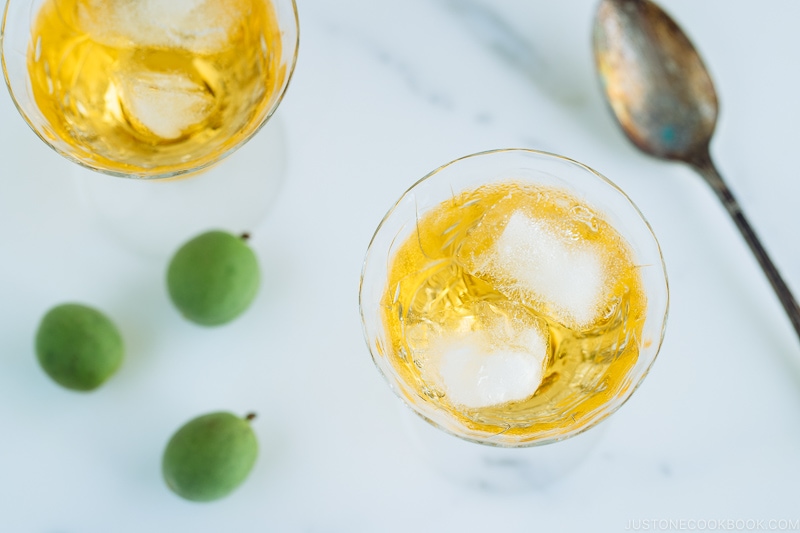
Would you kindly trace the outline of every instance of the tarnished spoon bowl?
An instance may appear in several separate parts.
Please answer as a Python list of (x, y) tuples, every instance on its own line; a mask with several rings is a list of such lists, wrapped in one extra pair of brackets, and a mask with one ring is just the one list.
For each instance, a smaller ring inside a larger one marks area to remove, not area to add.
[(713, 189), (729, 213), (759, 262), (781, 302), (795, 330), (800, 338), (800, 308), (745, 217), (737, 201), (714, 166), (708, 149), (717, 121), (718, 101), (714, 85), (700, 56), (684, 32), (660, 7), (650, 0), (602, 0), (595, 16), (593, 42), (596, 64), (608, 103), (626, 135), (644, 152), (659, 158), (684, 162), (694, 167)]

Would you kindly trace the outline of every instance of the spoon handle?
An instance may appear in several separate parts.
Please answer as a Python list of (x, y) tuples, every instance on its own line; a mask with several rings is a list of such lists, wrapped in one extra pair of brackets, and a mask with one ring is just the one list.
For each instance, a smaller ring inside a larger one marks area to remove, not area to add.
[(713, 189), (734, 221), (762, 268), (784, 308), (799, 338), (800, 336), (800, 307), (747, 220), (744, 215), (737, 201), (719, 173), (707, 151), (689, 162)]

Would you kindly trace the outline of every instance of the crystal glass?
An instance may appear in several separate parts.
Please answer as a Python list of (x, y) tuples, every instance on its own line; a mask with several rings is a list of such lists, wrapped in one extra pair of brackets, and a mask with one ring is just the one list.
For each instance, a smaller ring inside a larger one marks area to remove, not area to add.
[[(100, 228), (136, 251), (161, 257), (171, 253), (182, 240), (207, 229), (220, 228), (235, 232), (253, 232), (273, 203), (285, 176), (287, 145), (281, 121), (272, 118), (289, 85), (297, 58), (299, 39), (298, 15), (294, 0), (7, 0), (0, 33), (3, 73), (14, 103), (29, 126), (47, 145), (74, 163), (55, 179), (71, 178), (82, 201), (81, 210), (97, 219)], [(109, 180), (108, 175), (135, 179)]]
[[(647, 374), (661, 346), (668, 308), (668, 284), (659, 245), (648, 223), (630, 199), (610, 181), (587, 166), (562, 156), (530, 150), (508, 149), (470, 155), (436, 169), (407, 190), (379, 224), (367, 251), (360, 284), (360, 309), (366, 340), (375, 364), (395, 393), (420, 418), (444, 432), (416, 431), (416, 440), (427, 440), (429, 454), (441, 462), (469, 456), (485, 465), (491, 463), (490, 447), (495, 447), (498, 464), (520, 464), (518, 470), (531, 470), (526, 458), (553, 462), (551, 450), (568, 447), (562, 441), (588, 430), (613, 413), (631, 396)], [(463, 443), (437, 436), (447, 433), (471, 442)], [(441, 442), (453, 442), (451, 452), (441, 452)], [(551, 471), (534, 478), (553, 478)], [(536, 446), (536, 453), (519, 450)]]
[(294, 0), (8, 0), (2, 23), (2, 60), (4, 76), (15, 104), (27, 123), (43, 141), (67, 159), (91, 169), (111, 175), (152, 179), (175, 177), (210, 167), (246, 143), (266, 122), (278, 107), (291, 78), (298, 49), (298, 19)]

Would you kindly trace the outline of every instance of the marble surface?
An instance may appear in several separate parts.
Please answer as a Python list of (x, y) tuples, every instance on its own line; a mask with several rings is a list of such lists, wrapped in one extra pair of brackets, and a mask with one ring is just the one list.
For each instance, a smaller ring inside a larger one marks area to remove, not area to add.
[[(203, 329), (184, 322), (168, 302), (163, 283), (166, 258), (134, 250), (109, 229), (80, 195), (70, 165), (42, 144), (21, 120), (5, 90), (0, 95), (0, 531), (12, 533), (241, 532), (333, 533), (432, 531), (621, 531), (683, 520), (800, 520), (796, 499), (800, 489), (800, 344), (752, 256), (710, 190), (688, 168), (643, 157), (623, 137), (603, 104), (592, 65), (588, 38), (595, 0), (379, 0), (375, 2), (300, 0), (301, 48), (295, 76), (275, 120), (286, 141), (286, 178), (267, 216), (251, 229), (265, 280), (256, 303), (241, 319), (223, 328)], [(496, 492), (465, 487), (442, 477), (412, 450), (393, 395), (373, 365), (363, 339), (356, 301), (360, 268), (369, 239), (384, 213), (409, 185), (438, 166), (467, 153), (503, 147), (528, 147), (558, 152), (594, 167), (624, 188), (648, 218), (661, 243), (670, 278), (671, 308), (665, 342), (652, 372), (631, 400), (606, 423), (603, 435), (580, 466), (560, 481), (536, 491)], [(796, 207), (800, 184), (794, 158), (800, 114), (798, 70), (800, 4), (792, 0), (661, 0), (697, 44), (718, 86), (722, 110), (712, 150), (721, 170), (791, 287), (800, 294), (800, 253)], [(188, 418), (217, 409), (259, 413), (254, 423), (263, 450), (251, 478), (230, 498), (204, 506), (185, 502), (171, 494), (160, 479), (159, 457), (170, 434)], [(47, 308), (66, 299), (91, 303), (107, 311), (120, 325), (129, 348), (123, 369), (101, 389), (89, 395), (66, 392), (49, 381), (36, 364), (31, 343), (38, 320)]]

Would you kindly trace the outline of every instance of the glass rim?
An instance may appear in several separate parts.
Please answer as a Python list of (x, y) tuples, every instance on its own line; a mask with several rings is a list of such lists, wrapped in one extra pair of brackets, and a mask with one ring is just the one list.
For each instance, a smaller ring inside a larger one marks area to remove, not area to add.
[[(275, 101), (265, 115), (252, 131), (241, 139), (236, 144), (204, 163), (187, 168), (152, 174), (148, 173), (124, 172), (95, 166), (72, 155), (54, 144), (44, 136), (34, 124), (32, 119), (24, 109), (13, 89), (6, 62), (6, 47), (5, 43), (6, 27), (10, 6), (13, 0), (6, 0), (0, 25), (0, 66), (7, 89), (13, 103), (19, 114), (27, 125), (42, 142), (60, 156), (71, 162), (89, 170), (114, 177), (144, 180), (166, 180), (182, 177), (201, 172), (218, 164), (247, 143), (261, 130), (272, 117), (282, 102), (293, 78), (299, 52), (300, 40), (300, 29), (299, 18), (296, 0), (283, 0), (291, 3), (294, 39), (288, 41), (292, 47), (292, 54), (286, 64), (287, 68), (286, 80), (278, 92)], [(276, 0), (263, 0), (273, 5)]]
[[(521, 448), (545, 445), (564, 440), (580, 434), (596, 426), (615, 412), (628, 401), (643, 382), (656, 360), (663, 344), (669, 312), (669, 281), (661, 247), (650, 223), (629, 195), (607, 177), (589, 166), (574, 159), (551, 152), (528, 148), (501, 148), (477, 152), (459, 157), (432, 170), (416, 181), (402, 193), (382, 218), (371, 238), (363, 261), (359, 282), (359, 310), (362, 326), (362, 332), (374, 365), (395, 395), (418, 416), (442, 431), (458, 438), (478, 444), (499, 447)], [(402, 390), (403, 380), (398, 376), (389, 376), (381, 364), (381, 360), (388, 360), (389, 355), (377, 355), (369, 333), (364, 298), (364, 284), (376, 240), (384, 227), (405, 199), (421, 185), (453, 166), (476, 158), (503, 154), (523, 154), (545, 158), (574, 166), (598, 179), (622, 198), (643, 224), (650, 241), (654, 245), (658, 261), (658, 271), (663, 279), (663, 310), (657, 310), (658, 332), (648, 350), (652, 350), (652, 355), (637, 376), (636, 380), (619, 395), (614, 396), (595, 410), (601, 412), (584, 425), (573, 429), (568, 429), (555, 436), (523, 441), (490, 440), (505, 432), (472, 434), (460, 433), (434, 419), (407, 398)]]

